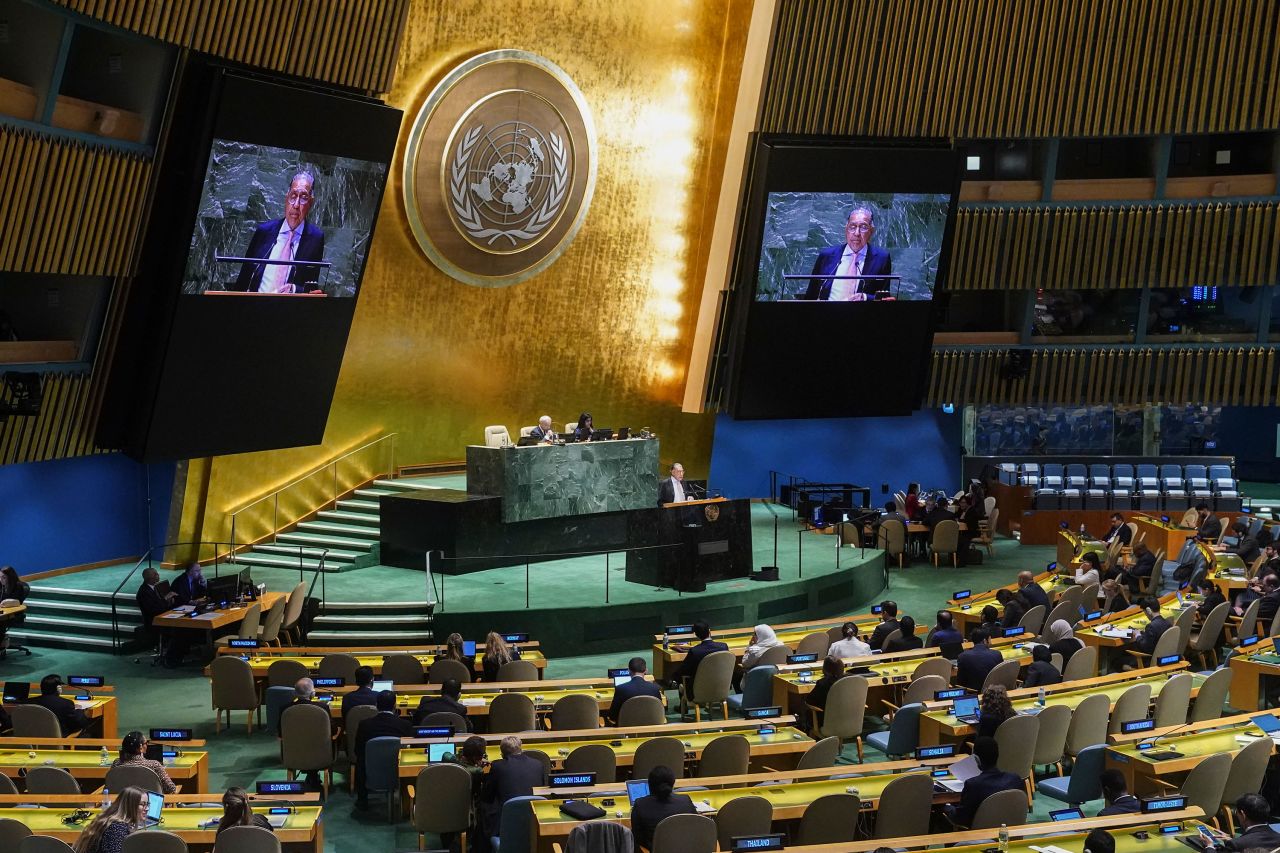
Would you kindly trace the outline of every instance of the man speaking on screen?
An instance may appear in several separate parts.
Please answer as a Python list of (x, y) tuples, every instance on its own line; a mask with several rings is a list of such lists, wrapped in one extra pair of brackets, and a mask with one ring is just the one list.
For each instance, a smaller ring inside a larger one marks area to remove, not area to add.
[[(314, 176), (310, 171), (300, 170), (294, 174), (285, 200), (284, 217), (260, 224), (255, 230), (243, 257), (285, 261), (323, 261), (324, 233), (320, 228), (305, 221), (314, 199)], [(243, 265), (234, 289), (240, 291), (280, 294), (305, 293), (324, 293), (318, 287), (319, 267), (309, 265), (258, 263)]]
[(876, 290), (885, 290), (886, 279), (846, 278), (841, 276), (878, 276), (892, 274), (892, 258), (887, 250), (871, 245), (871, 241), (875, 231), (873, 210), (869, 206), (854, 206), (847, 220), (845, 230), (846, 244), (825, 248), (819, 254), (812, 270), (812, 278), (804, 298), (810, 300), (841, 301), (864, 301), (875, 298)]

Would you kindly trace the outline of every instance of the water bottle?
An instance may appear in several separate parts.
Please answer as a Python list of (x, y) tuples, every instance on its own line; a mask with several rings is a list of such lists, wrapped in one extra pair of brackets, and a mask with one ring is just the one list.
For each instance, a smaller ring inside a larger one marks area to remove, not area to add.
[(100, 756), (100, 766), (107, 766), (110, 762), (110, 755), (106, 746), (105, 745), (101, 747)]
[(669, 639), (668, 632), (664, 631), (662, 639), (662, 646), (663, 650), (667, 650), (669, 647)]
[(1046, 697), (1045, 690), (1043, 686), (1038, 688), (1037, 701), (1038, 705), (1042, 708), (1046, 705)]
[(104, 787), (102, 793), (101, 808), (104, 810), (108, 808), (110, 804), (110, 798), (108, 789)]
[(1001, 824), (998, 835), (998, 847), (1001, 853), (1007, 853), (1009, 846), (1009, 836), (1008, 829), (1006, 824)]

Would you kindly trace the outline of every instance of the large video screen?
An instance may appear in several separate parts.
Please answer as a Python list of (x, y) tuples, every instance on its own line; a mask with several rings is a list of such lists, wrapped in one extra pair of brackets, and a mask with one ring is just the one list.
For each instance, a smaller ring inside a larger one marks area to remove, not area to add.
[(951, 196), (943, 193), (880, 193), (772, 192), (768, 194), (755, 298), (758, 302), (797, 299), (831, 302), (892, 301), (928, 301), (933, 295)]
[(183, 64), (167, 129), (137, 275), (133, 278), (98, 432), (98, 442), (145, 460), (194, 458), (321, 443), (363, 278), (403, 113), (378, 101), (285, 77), (246, 72), (193, 53)]
[(226, 139), (214, 139), (212, 143), (182, 287), (184, 294), (217, 296), (226, 293), (344, 297), (356, 296), (388, 170), (385, 163)]
[(934, 294), (945, 289), (948, 249), (954, 221), (960, 174), (958, 152), (943, 145), (761, 136), (756, 139), (720, 350), (727, 366), (715, 382), (725, 408), (734, 418), (798, 418), (906, 415), (920, 405), (930, 354)]

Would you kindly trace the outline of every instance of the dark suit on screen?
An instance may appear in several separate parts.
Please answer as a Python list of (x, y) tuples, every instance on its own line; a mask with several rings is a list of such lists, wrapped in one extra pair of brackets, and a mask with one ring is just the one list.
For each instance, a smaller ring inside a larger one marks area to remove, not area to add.
[[(810, 300), (828, 300), (834, 279), (830, 277), (835, 274), (841, 262), (846, 244), (834, 246), (825, 248), (819, 253), (811, 273), (815, 278), (811, 279), (804, 298)], [(864, 256), (861, 276), (892, 275), (892, 261), (890, 253), (886, 250), (873, 245), (868, 245)], [(857, 291), (866, 293), (885, 288), (885, 281), (871, 282), (862, 279), (851, 279), (857, 286)], [(873, 284), (880, 284), (879, 289)]]
[[(283, 217), (262, 224), (257, 227), (243, 256), (266, 259), (270, 257), (283, 222)], [(323, 260), (324, 246), (324, 231), (318, 227), (304, 220), (302, 234), (293, 255), (293, 260)], [(258, 292), (263, 275), (269, 264), (243, 264), (239, 275), (231, 290)], [(310, 289), (305, 285), (319, 281), (321, 267), (316, 266), (298, 265), (292, 267), (287, 280), (300, 292)]]
[(616, 725), (621, 708), (628, 699), (639, 696), (651, 696), (662, 700), (662, 690), (656, 683), (646, 680), (643, 675), (635, 676), (633, 675), (631, 679), (616, 687), (610, 707), (606, 715), (607, 719)]

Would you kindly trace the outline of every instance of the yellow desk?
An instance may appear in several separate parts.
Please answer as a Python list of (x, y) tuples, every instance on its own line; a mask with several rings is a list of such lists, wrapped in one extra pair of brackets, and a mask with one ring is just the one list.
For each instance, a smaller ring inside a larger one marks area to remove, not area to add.
[[(1172, 674), (1187, 668), (1185, 661), (1166, 667), (1156, 667), (1068, 682), (1046, 687), (1046, 705), (1065, 705), (1073, 709), (1086, 698), (1100, 693), (1109, 697), (1112, 707), (1123, 692), (1135, 685), (1145, 683), (1151, 686), (1153, 699), (1157, 696)], [(959, 721), (945, 709), (951, 704), (940, 702), (927, 705), (928, 710), (920, 715), (920, 744), (931, 744), (962, 740), (972, 735), (975, 730), (971, 725)], [(1009, 693), (1015, 711), (1022, 713), (1034, 712), (1038, 705), (1038, 688), (1020, 688)], [(1205, 678), (1193, 673), (1193, 697)]]
[[(952, 616), (954, 625), (966, 638), (971, 628), (981, 624), (981, 612), (985, 606), (990, 605), (1002, 611), (1002, 607), (997, 601), (996, 595), (1001, 588), (1016, 592), (1021, 586), (1015, 582), (1010, 584), (979, 593), (975, 593), (963, 600), (949, 599), (945, 608)], [(1069, 588), (1072, 584), (1059, 582), (1055, 573), (1042, 572), (1033, 579), (1047, 594), (1051, 603), (1056, 603), (1057, 599), (1065, 589)], [(952, 594), (961, 591), (953, 589)]]
[[(426, 672), (434, 661), (440, 649), (422, 649), (402, 650), (378, 648), (285, 648), (281, 649), (265, 648), (253, 650), (236, 649), (224, 645), (219, 647), (218, 654), (235, 654), (247, 657), (256, 682), (264, 685), (271, 664), (279, 660), (290, 660), (299, 662), (314, 674), (318, 669), (320, 662), (325, 655), (338, 653), (349, 654), (357, 658), (361, 666), (370, 666), (376, 675), (381, 675), (384, 658), (397, 654), (408, 654), (418, 659)], [(522, 660), (530, 662), (537, 668), (539, 678), (543, 678), (548, 661), (538, 647), (537, 642), (519, 644)], [(476, 653), (473, 668), (478, 675), (483, 669), (483, 653)], [(209, 676), (209, 670), (206, 666), (204, 674)]]
[[(832, 628), (840, 628), (846, 622), (852, 621), (856, 624), (859, 636), (866, 637), (882, 622), (877, 614), (860, 614), (830, 619), (773, 625), (778, 640), (794, 650), (803, 638), (814, 632), (825, 632)], [(674, 635), (669, 638), (669, 648), (662, 648), (662, 635), (656, 635), (652, 650), (654, 677), (659, 680), (668, 680), (675, 669), (684, 659), (687, 645), (696, 644), (697, 640), (691, 635)], [(749, 645), (754, 627), (712, 631), (712, 639), (725, 643), (739, 659)], [(916, 634), (927, 633), (927, 626), (918, 624)]]
[(1259, 708), (1260, 692), (1260, 679), (1264, 676), (1280, 676), (1280, 657), (1275, 646), (1274, 638), (1267, 638), (1248, 648), (1247, 653), (1241, 654), (1238, 650), (1227, 663), (1232, 674), (1231, 678), (1229, 699), (1231, 707), (1247, 712), (1254, 712)]
[[(1134, 604), (1125, 610), (1088, 623), (1084, 623), (1074, 631), (1074, 636), (1085, 644), (1101, 648), (1117, 648), (1125, 645), (1147, 625), (1149, 621), (1144, 612)], [(1161, 614), (1172, 623), (1183, 609), (1178, 602), (1176, 593), (1171, 592), (1160, 598)], [(1117, 636), (1116, 632), (1122, 630), (1131, 632), (1129, 636)], [(1195, 601), (1188, 599), (1187, 606), (1195, 606)]]
[[(694, 802), (707, 804), (714, 811), (730, 801), (745, 796), (758, 796), (769, 800), (773, 807), (773, 820), (779, 821), (800, 819), (810, 803), (825, 795), (846, 793), (850, 787), (857, 789), (864, 810), (878, 809), (880, 795), (890, 782), (902, 776), (915, 774), (908, 772), (873, 772), (850, 778), (781, 782), (777, 785), (757, 786), (751, 783), (691, 792)], [(539, 851), (550, 851), (552, 842), (563, 843), (574, 826), (579, 822), (559, 812), (560, 800), (532, 801)], [(630, 807), (627, 796), (613, 796), (614, 806), (601, 806), (601, 796), (578, 798), (605, 809), (607, 818), (629, 825)], [(935, 795), (935, 802), (956, 802), (960, 797), (949, 793)], [(845, 773), (858, 773), (864, 768), (858, 764), (834, 768)], [(697, 785), (699, 780), (689, 780)], [(865, 765), (869, 769), (875, 765)]]
[[(185, 799), (207, 802), (220, 800), (221, 794), (209, 793), (196, 798), (167, 795), (159, 829), (177, 834), (193, 849), (211, 849), (215, 841), (217, 821), (222, 817), (222, 808), (171, 805), (172, 801)], [(56, 804), (41, 808), (0, 805), (0, 817), (14, 819), (27, 826), (34, 834), (54, 836), (72, 846), (92, 818), (76, 825), (63, 824), (63, 819), (81, 807), (96, 814), (102, 803), (98, 797), (64, 805)], [(287, 816), (284, 826), (273, 830), (285, 851), (323, 853), (323, 826), (320, 805), (291, 805), (294, 812)], [(24, 802), (31, 802), (33, 798), (23, 795)], [(45, 798), (36, 798), (42, 804)]]
[(1057, 538), (1057, 562), (1060, 568), (1064, 570), (1068, 567), (1077, 565), (1080, 559), (1085, 553), (1092, 552), (1103, 556), (1107, 549), (1106, 544), (1087, 535), (1081, 535), (1077, 532), (1060, 529)]
[[(1130, 792), (1139, 795), (1162, 792), (1153, 782), (1157, 778), (1176, 787), (1184, 775), (1206, 757), (1218, 753), (1235, 754), (1245, 746), (1237, 737), (1251, 735), (1265, 737), (1264, 733), (1251, 722), (1247, 714), (1199, 723), (1187, 728), (1187, 733), (1178, 735), (1176, 726), (1124, 737), (1114, 736), (1106, 751), (1106, 766), (1117, 769), (1125, 776)], [(1140, 750), (1137, 745), (1166, 733), (1151, 750)], [(1177, 756), (1163, 756), (1170, 751), (1181, 754)]]
[[(594, 698), (602, 712), (608, 709), (612, 701), (614, 686), (611, 680), (589, 678), (523, 682), (472, 683), (464, 686), (460, 699), (470, 717), (487, 717), (493, 698), (503, 693), (521, 693), (528, 696), (534, 703), (536, 712), (549, 712), (557, 700), (569, 695), (585, 695)], [(413, 713), (424, 697), (440, 695), (441, 685), (396, 685), (397, 707), (402, 713)], [(320, 692), (333, 694), (335, 698), (329, 703), (331, 714), (336, 720), (341, 718), (341, 696), (357, 688), (353, 686), (327, 689)]]
[[(0, 771), (16, 781), (20, 775), (35, 767), (52, 766), (63, 768), (90, 790), (100, 788), (112, 762), (118, 757), (119, 740), (69, 738), (65, 739), (17, 738), (0, 739)], [(164, 765), (167, 773), (177, 785), (180, 792), (203, 792), (208, 790), (208, 752), (190, 748), (195, 745), (203, 745), (203, 741), (173, 742), (182, 753)], [(103, 745), (108, 749), (108, 761), (103, 764), (101, 752)]]
[(1143, 537), (1142, 541), (1153, 553), (1163, 549), (1165, 554), (1165, 559), (1176, 560), (1187, 539), (1196, 535), (1196, 528), (1182, 528), (1172, 521), (1163, 522), (1157, 517), (1141, 514), (1132, 516), (1129, 520), (1135, 523), (1139, 535)]
[[(118, 737), (118, 703), (110, 685), (104, 687), (92, 688), (74, 688), (65, 686), (60, 690), (60, 695), (73, 701), (78, 710), (83, 711), (92, 725), (81, 734), (88, 736), (97, 733), (103, 738), (112, 739)], [(39, 683), (33, 683), (30, 687), (30, 696), (39, 696)], [(86, 700), (75, 699), (81, 695), (88, 695), (92, 698)]]

